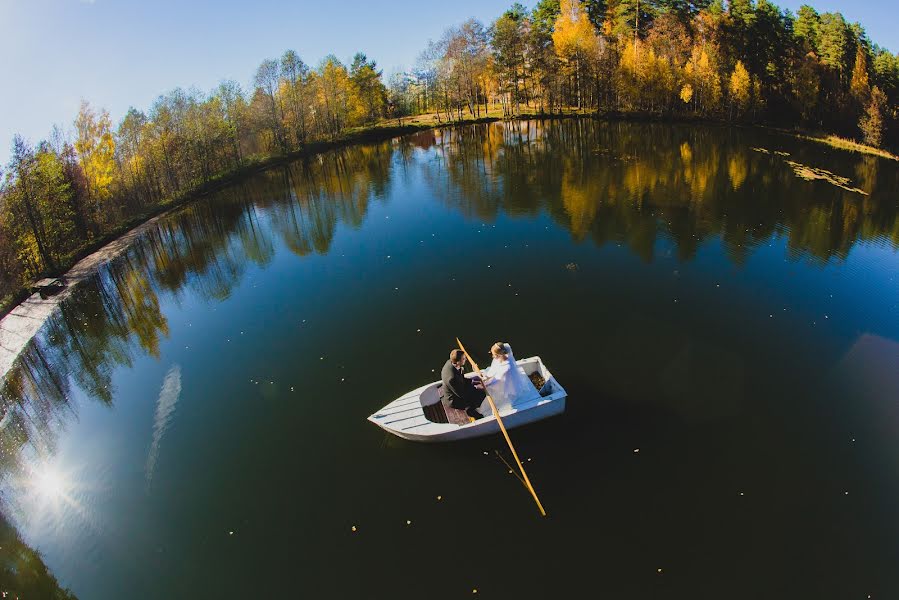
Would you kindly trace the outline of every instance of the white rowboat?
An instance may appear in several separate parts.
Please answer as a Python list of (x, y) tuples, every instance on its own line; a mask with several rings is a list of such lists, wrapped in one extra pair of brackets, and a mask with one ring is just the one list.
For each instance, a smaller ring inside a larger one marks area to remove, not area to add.
[[(444, 442), (490, 435), (500, 431), (496, 418), (492, 414), (471, 422), (464, 411), (446, 408), (440, 400), (438, 389), (443, 382), (437, 381), (411, 391), (390, 403), (370, 416), (368, 420), (385, 430), (404, 439), (427, 442)], [(557, 383), (538, 356), (516, 361), (528, 376), (537, 371), (547, 382), (542, 390), (545, 395), (536, 395), (531, 399), (514, 404), (510, 408), (500, 412), (505, 428), (509, 429), (557, 415), (564, 411), (567, 392)]]

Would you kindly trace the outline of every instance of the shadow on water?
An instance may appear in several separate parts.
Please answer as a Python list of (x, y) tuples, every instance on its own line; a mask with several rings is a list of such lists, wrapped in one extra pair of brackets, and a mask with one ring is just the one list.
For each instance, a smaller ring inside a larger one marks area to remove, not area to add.
[[(656, 541), (652, 530), (673, 516), (658, 496), (691, 489), (709, 492), (673, 531), (675, 539), (697, 535), (709, 565), (726, 570), (728, 561), (713, 555), (715, 545), (728, 543), (700, 514), (717, 501), (704, 473), (728, 480), (727, 470), (740, 468), (761, 478), (749, 452), (707, 456), (702, 447), (727, 447), (728, 427), (708, 428), (738, 415), (756, 415), (787, 399), (770, 390), (798, 376), (814, 378), (814, 365), (798, 362), (779, 368), (775, 362), (805, 351), (802, 339), (785, 330), (780, 347), (770, 350), (755, 338), (693, 337), (665, 316), (652, 317), (656, 280), (628, 283), (639, 296), (593, 295), (590, 278), (626, 281), (634, 264), (686, 266), (701, 261), (703, 249), (718, 242), (728, 270), (741, 269), (776, 240), (783, 240), (788, 260), (818, 268), (841, 264), (859, 244), (899, 249), (899, 169), (878, 158), (837, 153), (790, 138), (752, 131), (721, 128), (554, 120), (488, 124), (421, 133), (389, 142), (346, 148), (266, 172), (163, 219), (122, 256), (104, 267), (60, 306), (22, 356), (0, 392), (0, 485), (9, 490), (28, 475), (32, 465), (56, 453), (56, 437), (77, 419), (81, 406), (71, 401), (75, 390), (111, 409), (116, 405), (115, 372), (145, 357), (160, 358), (171, 328), (165, 302), (178, 306), (196, 299), (208, 306), (225, 302), (252, 272), (274, 268), (279, 246), (303, 260), (327, 256), (340, 227), (360, 231), (374, 205), (388, 210), (392, 190), (419, 181), (439, 203), (419, 210), (446, 210), (487, 227), (508, 217), (526, 223), (547, 216), (583, 256), (583, 246), (627, 254), (624, 266), (586, 265), (544, 276), (543, 286), (566, 285), (567, 297), (546, 296), (540, 303), (545, 314), (564, 315), (581, 306), (585, 323), (605, 333), (556, 370), (573, 399), (565, 416), (515, 433), (534, 458), (534, 471), (546, 490), (546, 503), (582, 516), (602, 509), (601, 528), (556, 516), (557, 529), (536, 533), (546, 544), (572, 545), (581, 551), (566, 568), (550, 555), (550, 569), (591, 569), (592, 561), (615, 560), (616, 548), (600, 547), (590, 536), (627, 541), (616, 551), (636, 561), (644, 545), (660, 542), (666, 555), (678, 554), (677, 543)], [(411, 452), (406, 442), (383, 441), (402, 455), (390, 469), (417, 468), (434, 461), (457, 475), (476, 454), (501, 465), (481, 441)], [(66, 597), (37, 556), (5, 520), (0, 525), (16, 559), (33, 566), (5, 568), (31, 573), (58, 597)], [(617, 452), (636, 460), (638, 437), (659, 449), (671, 444), (672, 458), (646, 458), (653, 478), (632, 482), (629, 462), (608, 456)], [(797, 177), (785, 158), (848, 177), (867, 194)], [(753, 447), (756, 459), (784, 447), (805, 413), (795, 413), (763, 432), (770, 444)], [(733, 562), (767, 550), (769, 542), (753, 531), (755, 520), (741, 517), (727, 535), (741, 535), (746, 547), (732, 552)], [(348, 549), (333, 541), (321, 549), (389, 570), (389, 560), (368, 547)], [(542, 352), (553, 357), (570, 356), (577, 336), (541, 331)], [(814, 537), (815, 520), (771, 512), (771, 524)], [(836, 363), (858, 333), (842, 331), (826, 359)], [(27, 523), (27, 511), (8, 491), (4, 510), (14, 522)], [(550, 236), (510, 240), (521, 246), (529, 241), (551, 253), (564, 242)], [(753, 353), (772, 355), (770, 369), (761, 374), (746, 356)], [(694, 440), (678, 440), (671, 434), (683, 422), (693, 426)], [(389, 473), (360, 474), (377, 492)], [(705, 590), (729, 579), (721, 572), (706, 576)], [(654, 583), (637, 585), (635, 597), (644, 597), (660, 588)], [(782, 584), (790, 578), (786, 569), (777, 567), (769, 583)], [(462, 505), (481, 501), (475, 492), (459, 491)], [(682, 275), (665, 267), (656, 278), (675, 281)], [(732, 312), (741, 313), (753, 300), (735, 298)], [(543, 593), (577, 587), (543, 582)], [(365, 348), (352, 351), (352, 360), (365, 361)], [(782, 490), (793, 490), (786, 476), (776, 479)], [(342, 583), (364, 594), (363, 581)], [(727, 502), (734, 502), (739, 489), (734, 481)], [(412, 582), (427, 584), (425, 575), (411, 575)], [(688, 570), (688, 582), (705, 576)], [(827, 383), (811, 384), (823, 394)], [(439, 529), (449, 536), (451, 523)]]

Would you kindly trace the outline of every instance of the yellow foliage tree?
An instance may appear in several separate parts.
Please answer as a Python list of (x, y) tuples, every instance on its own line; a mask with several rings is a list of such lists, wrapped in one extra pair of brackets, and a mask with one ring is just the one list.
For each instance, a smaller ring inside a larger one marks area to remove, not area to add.
[(104, 110), (97, 113), (86, 101), (82, 101), (75, 123), (77, 139), (74, 146), (86, 179), (89, 197), (95, 204), (104, 201), (110, 197), (115, 167), (114, 155), (115, 145), (109, 114)]
[(620, 46), (621, 57), (619, 65), (617, 86), (621, 93), (621, 99), (627, 107), (653, 111), (669, 106), (678, 91), (677, 80), (675, 70), (667, 58), (657, 54), (652, 47), (645, 48), (639, 41), (633, 44), (623, 42)]
[(331, 135), (336, 135), (345, 127), (350, 116), (350, 79), (346, 68), (334, 55), (329, 55), (323, 60), (316, 73), (317, 77), (310, 79), (315, 86), (317, 103), (320, 108), (320, 112), (317, 116), (321, 122), (322, 128)]
[(561, 61), (567, 66), (569, 71), (575, 74), (577, 89), (577, 103), (579, 109), (582, 105), (581, 82), (583, 69), (589, 57), (594, 56), (598, 49), (597, 37), (593, 26), (588, 19), (588, 17), (579, 0), (561, 0), (560, 7), (560, 14), (556, 20), (552, 37), (556, 52)]
[(728, 90), (729, 92), (732, 115), (741, 116), (745, 111), (749, 104), (751, 87), (751, 82), (749, 74), (742, 62), (738, 60), (730, 77)]
[(642, 94), (642, 81), (645, 75), (642, 63), (637, 59), (638, 53), (636, 47), (625, 42), (620, 44), (620, 57), (618, 66), (616, 87), (620, 95), (620, 101), (625, 108), (632, 109), (638, 109)]
[(708, 49), (694, 45), (691, 55), (684, 68), (684, 74), (685, 84), (689, 84), (692, 89), (691, 97), (694, 101), (695, 107), (698, 111), (707, 113), (715, 111), (720, 103), (721, 95), (721, 84), (715, 59), (716, 55), (712, 45)]

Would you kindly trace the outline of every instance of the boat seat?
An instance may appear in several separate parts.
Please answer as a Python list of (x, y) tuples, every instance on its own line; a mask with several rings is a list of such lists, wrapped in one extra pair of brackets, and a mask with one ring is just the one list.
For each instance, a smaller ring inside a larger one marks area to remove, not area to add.
[(464, 410), (452, 408), (442, 397), (442, 383), (437, 389), (439, 401), (433, 404), (423, 407), (424, 414), (428, 420), (436, 423), (449, 423), (457, 425), (465, 425), (470, 422), (470, 418)]

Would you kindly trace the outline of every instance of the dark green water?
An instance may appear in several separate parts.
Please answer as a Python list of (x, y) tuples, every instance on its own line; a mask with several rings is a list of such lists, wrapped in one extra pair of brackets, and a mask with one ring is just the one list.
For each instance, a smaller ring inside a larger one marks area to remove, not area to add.
[[(82, 598), (423, 598), (479, 597), (740, 598), (897, 598), (899, 593), (899, 174), (897, 164), (768, 133), (720, 128), (568, 121), (477, 126), (346, 149), (260, 175), (171, 216), (75, 293), (44, 328), (3, 391), (0, 468), (3, 511), (60, 582)], [(435, 379), (457, 334), (481, 361), (497, 338), (510, 342), (519, 358), (539, 354), (570, 393), (565, 415), (511, 432), (549, 515), (541, 520), (529, 495), (493, 453), (505, 447), (500, 437), (430, 447), (390, 438), (364, 418), (408, 390)], [(832, 171), (869, 195), (797, 177), (788, 161)]]

